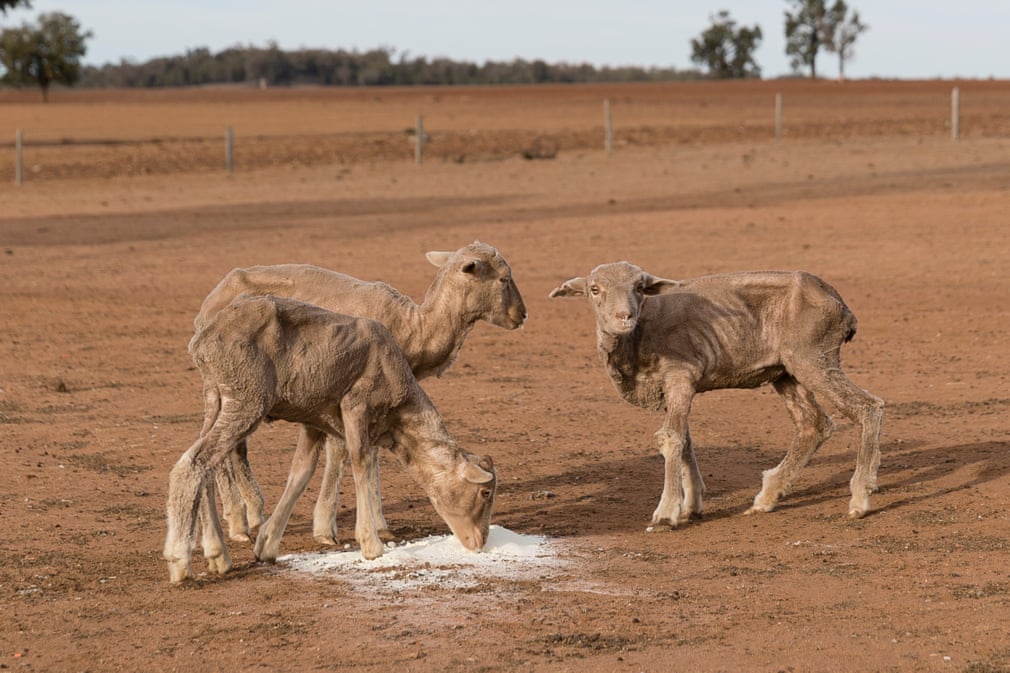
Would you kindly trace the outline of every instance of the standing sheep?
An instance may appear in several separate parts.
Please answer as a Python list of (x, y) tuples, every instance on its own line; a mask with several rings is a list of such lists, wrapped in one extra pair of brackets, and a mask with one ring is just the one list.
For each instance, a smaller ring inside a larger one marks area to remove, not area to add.
[[(168, 530), (164, 550), (172, 583), (191, 577), (191, 560), (198, 510), (203, 522), (203, 551), (212, 570), (222, 574), (232, 567), (215, 508), (213, 474), (262, 421), (281, 420), (302, 424), (299, 450), (317, 450), (323, 435), (343, 437), (352, 468), (357, 494), (356, 538), (366, 559), (379, 557), (384, 550), (376, 526), (380, 504), (376, 455), (379, 446), (390, 446), (413, 479), (423, 485), (434, 507), (466, 549), (480, 550), (487, 539), (496, 485), (495, 471), (489, 458), (481, 458), (460, 449), (446, 431), (440, 415), (413, 376), (403, 354), (385, 327), (372, 320), (344, 316), (295, 300), (273, 297), (239, 297), (203, 325), (193, 338), (189, 348), (202, 375), (206, 417), (199, 439), (184, 453), (171, 472), (167, 508)], [(288, 485), (297, 499), (308, 481), (307, 476)], [(279, 534), (266, 556), (275, 558)], [(278, 521), (279, 532), (287, 521)]]
[(688, 417), (693, 397), (700, 392), (732, 388), (754, 388), (769, 382), (781, 396), (796, 428), (792, 445), (778, 467), (764, 472), (762, 487), (747, 514), (772, 511), (781, 496), (788, 493), (797, 474), (834, 429), (831, 421), (814, 396), (824, 396), (863, 429), (851, 489), (848, 516), (858, 518), (870, 511), (870, 493), (876, 489), (883, 401), (853, 384), (840, 369), (840, 347), (855, 335), (856, 319), (836, 291), (821, 279), (805, 272), (752, 272), (723, 274), (682, 281), (660, 279), (625, 261), (597, 266), (587, 277), (573, 278), (551, 292), (550, 297), (586, 296), (595, 314), (598, 352), (615, 387), (626, 401), (644, 408), (667, 411), (663, 426), (656, 434), (665, 463), (664, 491), (652, 518), (652, 530), (673, 528), (693, 515), (702, 515), (704, 486), (696, 461), (689, 432)]
[[(370, 318), (385, 325), (401, 348), (417, 380), (444, 372), (454, 362), (468, 333), (480, 319), (509, 330), (522, 326), (528, 314), (508, 263), (495, 247), (477, 241), (454, 252), (428, 252), (427, 259), (439, 269), (420, 305), (385, 283), (366, 281), (311, 265), (291, 264), (236, 269), (227, 274), (205, 300), (194, 322), (197, 330), (240, 294), (286, 296), (313, 304), (338, 313)], [(262, 524), (263, 499), (248, 464), (245, 440), (217, 475), (231, 539), (248, 540), (248, 529)], [(328, 435), (325, 440), (325, 465), (323, 478), (313, 517), (313, 536), (321, 544), (337, 544), (336, 519), (340, 482), (347, 455), (340, 435)], [(290, 479), (301, 479), (306, 469), (310, 477), (317, 463), (318, 448), (309, 444), (303, 431), (293, 460)], [(290, 508), (293, 498), (286, 488), (276, 509)], [(378, 525), (383, 536), (389, 536), (380, 508)]]

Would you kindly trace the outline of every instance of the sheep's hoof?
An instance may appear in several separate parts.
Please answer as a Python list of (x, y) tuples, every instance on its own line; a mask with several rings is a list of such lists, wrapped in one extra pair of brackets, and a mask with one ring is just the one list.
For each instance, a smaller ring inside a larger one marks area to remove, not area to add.
[(373, 560), (382, 556), (385, 548), (384, 544), (379, 540), (378, 536), (362, 539), (358, 538), (361, 554), (367, 560)]
[(229, 534), (229, 539), (235, 542), (248, 543), (252, 541), (249, 532), (234, 532)]
[(338, 546), (339, 543), (335, 534), (318, 534), (313, 536), (315, 541), (320, 545), (329, 546)]
[(762, 514), (767, 513), (773, 511), (774, 507), (766, 506), (753, 505), (743, 513), (746, 516), (757, 514)]
[(378, 531), (378, 535), (381, 541), (386, 542), (396, 542), (397, 538), (387, 528), (383, 528)]
[(868, 510), (855, 508), (848, 511), (847, 517), (851, 520), (859, 519), (862, 518), (868, 514)]
[(174, 560), (168, 562), (168, 568), (170, 576), (170, 583), (175, 584), (179, 584), (192, 577), (191, 570), (189, 564), (183, 561)]
[(217, 556), (207, 558), (209, 569), (212, 573), (224, 574), (232, 568), (232, 563), (229, 555), (227, 552)]
[(676, 529), (677, 525), (665, 519), (664, 521), (656, 522), (646, 528), (646, 533), (661, 532), (668, 532)]

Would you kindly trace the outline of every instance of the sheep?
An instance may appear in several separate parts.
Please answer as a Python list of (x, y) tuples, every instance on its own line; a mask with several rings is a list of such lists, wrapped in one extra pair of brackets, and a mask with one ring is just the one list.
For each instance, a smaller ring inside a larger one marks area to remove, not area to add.
[(861, 427), (861, 442), (850, 487), (849, 518), (859, 518), (870, 512), (870, 493), (876, 490), (883, 401), (852, 383), (840, 368), (840, 347), (854, 337), (857, 320), (835, 289), (816, 276), (803, 272), (747, 272), (722, 274), (681, 281), (658, 278), (627, 262), (598, 265), (588, 276), (570, 279), (550, 293), (550, 298), (586, 296), (595, 314), (598, 353), (610, 378), (623, 399), (636, 406), (667, 412), (662, 427), (656, 434), (665, 463), (664, 489), (648, 530), (669, 530), (702, 513), (704, 485), (695, 457), (687, 420), (694, 395), (711, 390), (756, 387), (769, 382), (781, 396), (796, 429), (792, 445), (779, 465), (763, 473), (762, 487), (746, 514), (772, 511), (780, 498), (788, 493), (797, 474), (833, 430), (833, 423), (814, 396), (825, 397)]
[[(291, 264), (235, 269), (226, 275), (204, 301), (194, 323), (197, 330), (239, 294), (284, 296), (294, 298), (340, 313), (370, 318), (385, 324), (403, 351), (416, 378), (441, 375), (455, 360), (468, 333), (480, 319), (509, 330), (522, 326), (528, 314), (508, 263), (495, 247), (477, 241), (454, 252), (428, 252), (427, 259), (439, 269), (420, 305), (385, 283), (366, 281), (311, 265)], [(249, 529), (262, 525), (263, 498), (249, 467), (244, 440), (217, 477), (231, 539), (248, 540)], [(325, 441), (326, 464), (313, 518), (313, 537), (321, 544), (337, 545), (336, 519), (340, 482), (347, 456), (339, 436), (330, 434)], [(302, 435), (292, 465), (292, 473), (315, 469), (319, 448), (310, 446)], [(379, 509), (377, 522), (383, 538), (391, 538)], [(285, 490), (276, 508), (290, 507), (291, 494)]]
[[(356, 539), (366, 560), (380, 557), (384, 550), (376, 526), (379, 498), (376, 454), (379, 446), (390, 447), (411, 476), (424, 487), (434, 507), (465, 548), (479, 552), (487, 539), (496, 486), (496, 475), (491, 458), (476, 456), (459, 448), (449, 434), (438, 411), (416, 381), (405, 358), (389, 331), (379, 322), (336, 314), (316, 306), (286, 298), (240, 296), (204, 324), (191, 340), (190, 350), (202, 376), (206, 416), (199, 439), (183, 454), (171, 471), (167, 507), (168, 529), (164, 550), (171, 582), (177, 583), (192, 576), (191, 559), (198, 511), (203, 521), (203, 548), (211, 570), (224, 574), (232, 567), (214, 504), (213, 472), (263, 420), (283, 420), (301, 424), (300, 450), (317, 451), (323, 435), (343, 437), (350, 460), (357, 493)], [(296, 500), (308, 481), (306, 477), (289, 484)], [(266, 554), (276, 558), (276, 546)]]

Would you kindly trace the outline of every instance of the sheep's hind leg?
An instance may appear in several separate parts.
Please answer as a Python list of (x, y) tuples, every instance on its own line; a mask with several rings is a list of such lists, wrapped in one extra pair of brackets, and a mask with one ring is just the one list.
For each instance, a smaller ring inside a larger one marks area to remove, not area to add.
[[(191, 563), (198, 513), (204, 509), (204, 538), (205, 552), (213, 569), (222, 572), (230, 568), (230, 562), (221, 557), (227, 552), (222, 541), (216, 548), (214, 543), (223, 539), (213, 501), (207, 497), (212, 472), (240, 440), (252, 432), (259, 420), (259, 416), (230, 418), (228, 413), (217, 414), (213, 425), (180, 457), (170, 473), (167, 508), (167, 533), (163, 555), (167, 562), (171, 583), (178, 583), (192, 576)], [(208, 526), (217, 528), (208, 534)]]
[(861, 438), (854, 473), (850, 481), (851, 497), (848, 512), (849, 518), (860, 518), (871, 511), (870, 496), (877, 488), (877, 473), (880, 461), (879, 439), (882, 425), (884, 401), (855, 385), (838, 366), (811, 372), (809, 379), (800, 379), (817, 394), (827, 398), (851, 420), (861, 426)]
[(191, 559), (200, 502), (203, 493), (202, 482), (204, 478), (192, 457), (204, 451), (207, 438), (202, 436), (177, 462), (171, 471), (169, 480), (167, 510), (167, 533), (163, 551), (163, 556), (167, 562), (171, 583), (179, 583), (192, 576)]
[(258, 499), (258, 504), (254, 497), (251, 502), (243, 498), (242, 492), (249, 489), (240, 484), (244, 464), (246, 474), (252, 479), (245, 456), (247, 443), (243, 441), (233, 454), (221, 465), (215, 473), (216, 488), (221, 498), (224, 519), (228, 526), (228, 537), (232, 540), (242, 542), (250, 541), (250, 533), (253, 527), (251, 520), (258, 505), (262, 509), (262, 497), (254, 480), (251, 482)]
[(773, 383), (774, 388), (781, 396), (795, 427), (792, 443), (783, 460), (774, 468), (764, 471), (761, 490), (755, 497), (752, 506), (744, 513), (749, 514), (772, 511), (780, 498), (789, 493), (795, 478), (816, 451), (832, 434), (833, 423), (810, 391), (803, 387), (791, 375), (784, 375)]
[(234, 470), (235, 483), (243, 506), (243, 512), (250, 530), (256, 530), (264, 520), (264, 497), (253, 475), (248, 458), (248, 440), (244, 439), (232, 454), (230, 461)]
[(229, 551), (223, 539), (221, 524), (217, 512), (214, 481), (207, 479), (205, 483), (203, 494), (200, 503), (200, 517), (202, 521), (202, 531), (201, 546), (210, 571), (219, 574), (224, 574), (232, 568), (232, 562)]

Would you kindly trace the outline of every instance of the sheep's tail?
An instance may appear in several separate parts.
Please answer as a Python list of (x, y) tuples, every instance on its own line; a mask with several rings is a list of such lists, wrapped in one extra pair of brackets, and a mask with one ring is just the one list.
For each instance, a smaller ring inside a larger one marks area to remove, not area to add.
[(853, 313), (847, 310), (846, 313), (848, 320), (847, 330), (845, 334), (844, 341), (846, 343), (850, 342), (855, 337), (857, 330), (857, 321)]
[(846, 304), (836, 289), (830, 284), (817, 276), (812, 276), (817, 282), (823, 291), (837, 303), (840, 314), (840, 321), (844, 328), (843, 337), (843, 343), (848, 343), (855, 337), (857, 330), (857, 321), (856, 317)]
[(222, 406), (220, 390), (216, 386), (206, 386), (204, 389), (204, 423), (200, 433), (201, 438), (207, 433), (217, 420), (220, 415)]

